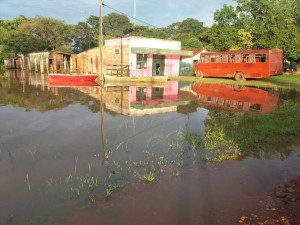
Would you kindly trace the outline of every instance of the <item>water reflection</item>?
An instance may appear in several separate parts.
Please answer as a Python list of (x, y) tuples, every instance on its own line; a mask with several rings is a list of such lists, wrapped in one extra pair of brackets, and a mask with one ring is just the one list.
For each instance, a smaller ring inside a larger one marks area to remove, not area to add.
[(240, 112), (255, 113), (266, 113), (274, 111), (276, 109), (279, 98), (279, 93), (270, 92), (260, 89), (256, 88), (237, 85), (214, 84), (198, 83), (193, 83), (193, 90), (197, 95), (199, 104), (204, 104), (211, 105), (223, 108)]
[[(232, 91), (233, 86), (223, 86), (170, 82), (164, 87), (138, 86), (121, 86), (107, 85), (103, 87), (93, 86), (60, 87), (47, 84), (47, 75), (13, 72), (4, 79), (0, 79), (0, 178), (0, 224), (78, 224), (78, 221), (65, 222), (64, 217), (77, 218), (73, 213), (77, 210), (83, 212), (84, 224), (97, 224), (93, 218), (98, 218), (104, 224), (132, 224), (130, 215), (137, 210), (140, 214), (134, 214), (139, 222), (146, 218), (162, 225), (166, 215), (173, 220), (170, 224), (187, 221), (191, 224), (199, 224), (198, 213), (207, 224), (222, 220), (222, 212), (231, 213), (234, 222), (241, 204), (250, 206), (247, 196), (265, 192), (270, 189), (270, 185), (292, 176), (299, 168), (297, 157), (293, 157), (292, 152), (297, 147), (285, 144), (278, 149), (273, 148), (267, 153), (271, 161), (257, 160), (253, 157), (264, 158), (261, 154), (253, 155), (253, 149), (246, 151), (242, 145), (246, 135), (252, 136), (253, 131), (249, 130), (244, 135), (241, 128), (250, 126), (253, 120), (246, 124), (243, 119), (245, 115), (235, 111), (227, 111), (225, 107), (212, 107), (201, 101), (205, 93), (213, 93), (220, 92), (225, 101), (248, 102), (247, 111), (251, 108), (252, 103), (261, 105), (260, 112), (272, 114), (280, 109), (279, 92), (245, 87)], [(295, 105), (299, 104), (299, 96), (290, 91), (282, 94), (284, 100)], [(221, 164), (207, 164), (203, 162), (228, 159), (248, 157), (248, 159)], [(170, 211), (163, 215), (153, 213), (161, 204), (161, 199)], [(171, 216), (174, 211), (185, 212), (185, 216), (181, 218)], [(238, 196), (233, 199), (228, 190), (234, 189)], [(120, 210), (122, 217), (115, 216), (115, 210)], [(134, 202), (135, 197), (138, 202), (128, 207), (128, 202)], [(124, 193), (128, 198), (121, 199), (119, 193)], [(151, 179), (160, 185), (149, 185)], [(264, 97), (262, 102), (253, 92)], [(232, 135), (230, 131), (238, 131), (239, 135)], [(216, 100), (220, 95), (209, 95)], [(248, 118), (252, 119), (258, 116), (250, 114)], [(224, 201), (214, 201), (221, 197)], [(247, 194), (241, 192), (247, 188)], [(85, 211), (83, 205), (90, 209)], [(213, 141), (206, 144), (205, 140)], [(213, 150), (206, 151), (212, 146)]]

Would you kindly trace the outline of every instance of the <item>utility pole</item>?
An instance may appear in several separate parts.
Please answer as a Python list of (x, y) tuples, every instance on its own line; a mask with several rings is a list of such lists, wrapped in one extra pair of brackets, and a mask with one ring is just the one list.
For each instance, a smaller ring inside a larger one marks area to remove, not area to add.
[(136, 33), (136, 29), (135, 31), (136, 25), (136, 0), (134, 0), (134, 17), (133, 15), (134, 21), (134, 36)]
[(99, 68), (100, 66), (99, 70), (100, 74), (99, 75), (99, 81), (103, 81), (103, 56), (102, 52), (103, 42), (103, 25), (102, 27), (103, 22), (102, 19), (103, 15), (102, 17), (103, 0), (100, 0), (99, 17), (99, 61), (100, 59)]

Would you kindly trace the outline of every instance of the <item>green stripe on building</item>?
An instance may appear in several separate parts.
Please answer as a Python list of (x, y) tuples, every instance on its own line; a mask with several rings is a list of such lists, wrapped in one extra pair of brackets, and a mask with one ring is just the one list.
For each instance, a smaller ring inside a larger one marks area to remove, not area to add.
[(166, 55), (172, 55), (189, 56), (193, 56), (193, 52), (192, 51), (178, 50), (166, 49), (150, 48), (135, 47), (131, 48), (131, 53), (140, 53), (149, 54)]

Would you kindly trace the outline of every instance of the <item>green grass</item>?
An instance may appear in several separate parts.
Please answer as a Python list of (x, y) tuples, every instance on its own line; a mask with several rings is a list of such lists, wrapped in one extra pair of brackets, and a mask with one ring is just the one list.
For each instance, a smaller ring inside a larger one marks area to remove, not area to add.
[[(277, 109), (271, 113), (266, 114), (254, 115), (229, 112), (224, 110), (222, 111), (215, 109), (210, 109), (210, 115), (212, 119), (206, 121), (206, 128), (204, 141), (206, 150), (213, 149), (215, 153), (220, 159), (228, 157), (234, 159), (235, 156), (239, 157), (257, 155), (259, 151), (262, 155), (266, 151), (278, 151), (273, 147), (276, 146), (287, 145), (287, 140), (297, 137), (300, 133), (300, 118), (299, 114), (300, 110), (300, 99), (292, 100), (282, 100)], [(220, 156), (218, 151), (223, 154), (228, 156)], [(272, 144), (273, 148), (269, 148)]]
[(235, 141), (235, 140), (228, 137), (222, 128), (220, 128), (215, 129), (208, 129), (205, 133), (203, 142), (205, 151), (203, 159), (206, 161), (221, 162), (225, 160), (235, 160), (241, 158), (242, 154), (241, 150), (239, 146)]
[(193, 76), (181, 76), (169, 77), (169, 80), (183, 81), (192, 82), (215, 83), (232, 84), (237, 84), (251, 86), (262, 87), (283, 88), (300, 88), (300, 75), (283, 74), (283, 75), (274, 76), (267, 78), (261, 79), (257, 79), (242, 81), (236, 81), (232, 79), (228, 78), (201, 78)]

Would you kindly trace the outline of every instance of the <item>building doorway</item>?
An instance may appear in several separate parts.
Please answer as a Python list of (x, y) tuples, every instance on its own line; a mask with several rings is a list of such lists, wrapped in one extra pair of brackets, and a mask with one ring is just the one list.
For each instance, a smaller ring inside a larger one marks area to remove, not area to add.
[(164, 76), (165, 62), (165, 56), (163, 55), (155, 55), (153, 56), (153, 60), (152, 75), (155, 76)]

